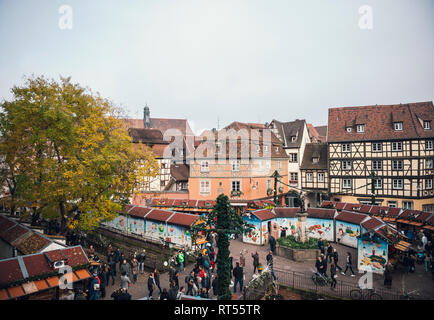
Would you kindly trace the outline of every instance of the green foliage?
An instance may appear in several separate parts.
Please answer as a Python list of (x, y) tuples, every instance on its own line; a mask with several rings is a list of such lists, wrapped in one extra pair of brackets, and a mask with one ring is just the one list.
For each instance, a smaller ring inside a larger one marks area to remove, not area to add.
[(0, 115), (0, 156), (6, 169), (2, 178), (7, 184), (11, 192), (11, 205), (27, 206), (30, 201), (37, 212), (47, 218), (58, 218), (62, 223), (62, 229), (79, 227), (84, 230), (91, 230), (98, 226), (101, 221), (113, 219), (126, 203), (143, 175), (155, 176), (158, 171), (158, 164), (150, 150), (144, 149), (134, 149), (127, 131), (119, 117), (118, 111), (106, 100), (86, 89), (63, 78), (58, 82), (40, 77), (28, 79), (23, 87), (12, 87), (14, 99), (3, 103)]
[(317, 240), (313, 238), (308, 238), (308, 240), (304, 243), (298, 242), (294, 236), (290, 235), (283, 238), (281, 238), (277, 239), (278, 244), (285, 247), (289, 247), (295, 249), (316, 249), (317, 247)]
[(230, 300), (232, 297), (229, 287), (232, 278), (231, 273), (229, 243), (230, 245), (229, 238), (230, 234), (242, 234), (246, 229), (242, 217), (241, 217), (235, 213), (230, 204), (229, 198), (223, 194), (218, 196), (218, 197), (212, 211), (206, 217), (203, 222), (192, 228), (196, 231), (215, 232), (217, 233), (217, 245), (218, 251), (216, 260), (218, 280), (218, 291), (217, 300)]

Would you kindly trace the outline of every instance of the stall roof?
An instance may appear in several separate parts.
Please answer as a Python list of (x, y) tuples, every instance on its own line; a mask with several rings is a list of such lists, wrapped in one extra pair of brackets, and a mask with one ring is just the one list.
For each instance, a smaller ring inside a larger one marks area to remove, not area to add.
[(345, 203), (343, 208), (342, 209), (342, 210), (351, 211), (358, 211), (358, 209), (363, 205), (359, 204), (349, 203)]
[(275, 218), (277, 218), (276, 217), (271, 210), (267, 209), (263, 209), (259, 210), (253, 211), (250, 213), (256, 216), (256, 217), (262, 221), (269, 220)]
[(373, 206), (371, 205), (362, 205), (360, 208), (359, 212), (362, 213), (369, 214)]
[(335, 208), (338, 210), (342, 210), (346, 204), (347, 203), (337, 202), (339, 203), (335, 203)]
[(364, 221), (361, 225), (368, 231), (375, 229), (376, 229), (381, 226), (384, 225), (384, 221), (383, 223), (381, 220), (374, 217), (373, 217), (368, 220)]
[(319, 208), (307, 208), (307, 213), (309, 218), (331, 219), (333, 219), (335, 215), (336, 211), (335, 209)]
[(292, 218), (296, 217), (296, 213), (300, 211), (300, 208), (282, 207), (277, 207), (272, 209), (273, 212), (274, 210), (275, 216), (275, 217), (280, 218)]
[(4, 216), (0, 215), (0, 224), (1, 228), (0, 233), (0, 238), (12, 246), (16, 247), (18, 251), (25, 255), (40, 252), (54, 242), (52, 240), (45, 236)]
[(173, 211), (169, 211), (157, 209), (154, 209), (150, 211), (149, 212), (145, 217), (147, 220), (151, 220), (165, 222), (175, 213)]
[(365, 220), (368, 216), (364, 214), (356, 213), (348, 211), (342, 211), (341, 213), (337, 215), (335, 219), (338, 220), (347, 222), (355, 224), (361, 224), (361, 222)]
[(399, 208), (395, 208), (389, 207), (388, 211), (387, 211), (385, 216), (390, 217), (398, 217), (401, 211), (401, 209)]
[(335, 205), (335, 202), (331, 201), (323, 201), (320, 206), (321, 207), (323, 207), (331, 205)]
[(175, 214), (170, 217), (167, 221), (168, 224), (173, 224), (190, 227), (195, 224), (195, 222), (201, 217), (198, 215), (184, 213), (180, 213), (176, 212)]
[(373, 205), (371, 209), (370, 214), (375, 215), (381, 215), (386, 213), (389, 208), (389, 207)]
[(142, 218), (146, 216), (152, 209), (152, 208), (136, 206), (131, 210), (130, 210), (128, 214), (134, 217)]

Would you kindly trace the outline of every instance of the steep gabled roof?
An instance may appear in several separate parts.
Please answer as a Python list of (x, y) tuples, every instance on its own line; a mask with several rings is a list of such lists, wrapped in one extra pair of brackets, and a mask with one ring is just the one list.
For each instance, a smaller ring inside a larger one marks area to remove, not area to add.
[[(429, 130), (424, 130), (423, 125), (423, 121), (431, 121), (431, 126), (434, 121), (434, 110), (433, 101), (424, 102), (394, 105), (368, 106), (353, 107), (333, 108), (329, 108), (328, 121), (328, 133), (327, 142), (362, 141), (388, 140), (399, 139), (428, 138), (433, 138), (433, 129)], [(403, 122), (403, 129), (400, 131), (394, 131), (393, 122)], [(365, 133), (357, 133), (356, 128), (356, 124), (365, 124)], [(347, 132), (346, 127), (352, 127), (351, 132)]]
[[(273, 125), (277, 130), (281, 140), (285, 148), (299, 148), (303, 140), (304, 128), (306, 124), (306, 120), (300, 120), (296, 120), (291, 122), (281, 122), (274, 119), (269, 126), (269, 127)], [(296, 137), (295, 142), (292, 142), (292, 136)]]
[[(300, 169), (324, 170), (328, 169), (328, 148), (326, 143), (308, 143), (305, 147), (302, 164), (301, 163)], [(318, 158), (318, 162), (316, 163), (313, 162), (313, 158)]]
[(356, 213), (348, 211), (342, 211), (341, 213), (336, 216), (336, 220), (344, 221), (347, 222), (355, 224), (359, 224), (368, 217), (370, 217), (368, 215)]

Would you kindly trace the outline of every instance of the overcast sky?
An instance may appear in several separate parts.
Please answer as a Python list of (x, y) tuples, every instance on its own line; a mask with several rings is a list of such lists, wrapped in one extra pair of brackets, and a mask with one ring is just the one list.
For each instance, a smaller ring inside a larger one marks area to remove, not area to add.
[[(249, 122), (268, 122), (274, 119), (285, 121), (304, 119), (315, 125), (327, 125), (328, 107), (334, 107), (431, 101), (434, 97), (434, 0), (299, 0), (142, 0), (138, 1), (84, 0), (0, 0), (0, 98), (11, 99), (10, 87), (23, 82), (23, 75), (44, 75), (50, 77), (71, 76), (73, 81), (89, 87), (126, 109), (130, 117), (143, 117), (143, 107), (147, 101), (153, 117), (187, 118), (196, 132), (217, 126), (217, 119), (222, 127), (235, 120)], [(364, 5), (372, 6), (373, 29), (361, 29), (359, 8)], [(59, 12), (59, 7), (65, 4), (72, 8), (72, 29), (61, 29), (58, 22), (64, 15)]]

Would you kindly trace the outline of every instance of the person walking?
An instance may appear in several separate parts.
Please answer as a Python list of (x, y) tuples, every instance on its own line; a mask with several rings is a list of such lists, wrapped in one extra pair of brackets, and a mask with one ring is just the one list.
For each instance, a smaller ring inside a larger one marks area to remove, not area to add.
[(388, 262), (385, 267), (384, 274), (384, 286), (388, 287), (390, 289), (392, 285), (392, 267), (390, 263), (391, 262)]
[(323, 274), (323, 265), (322, 258), (323, 257), (319, 256), (316, 261), (315, 266), (317, 270), (318, 275), (319, 274)]
[(431, 256), (429, 252), (425, 252), (424, 256), (424, 260), (425, 270), (427, 273), (429, 270), (430, 265), (432, 257)]
[(213, 295), (216, 296), (217, 296), (218, 292), (218, 277), (219, 276), (215, 275), (213, 280), (212, 281)]
[(274, 267), (272, 251), (269, 251), (269, 253), (266, 257), (267, 264), (271, 271), (271, 274), (274, 280), (277, 280), (277, 278), (274, 273)]
[(184, 253), (181, 251), (179, 251), (177, 257), (179, 265), (179, 272), (181, 272), (185, 269), (184, 266)]
[(108, 264), (109, 266), (109, 276), (110, 276), (112, 280), (112, 284), (113, 286), (115, 282), (116, 268), (116, 262), (114, 257), (114, 253), (112, 253), (112, 260), (111, 258)]
[(324, 248), (324, 244), (322, 238), (319, 238), (318, 243), (318, 248), (321, 252), (321, 254), (324, 254), (325, 252)]
[(339, 257), (339, 255), (336, 248), (334, 248), (333, 251), (333, 262), (335, 265), (337, 269), (339, 269), (340, 272), (342, 272), (342, 268), (338, 265)]
[(100, 269), (98, 275), (99, 280), (100, 278), (100, 286), (101, 298), (104, 299), (106, 295), (106, 287), (107, 283), (106, 270), (107, 265), (105, 263)]
[(135, 283), (137, 282), (138, 270), (139, 269), (138, 266), (138, 262), (136, 258), (133, 258), (131, 265), (131, 269), (133, 277), (133, 283)]
[(236, 266), (233, 270), (234, 282), (234, 293), (236, 293), (237, 284), (239, 283), (240, 291), (241, 293), (243, 289), (243, 280), (244, 274), (242, 266), (241, 268), (238, 262), (236, 262)]
[(323, 270), (323, 274), (327, 279), (328, 275), (327, 274), (328, 260), (326, 256), (322, 255), (322, 261), (323, 267), (322, 272)]
[(271, 235), (269, 239), (270, 250), (274, 255), (275, 253), (276, 243), (276, 239), (272, 236)]
[(336, 288), (337, 280), (336, 282), (337, 273), (336, 266), (332, 261), (332, 264), (330, 266), (330, 274), (332, 282), (331, 283), (331, 288), (334, 290)]
[(100, 285), (100, 281), (97, 275), (98, 274), (93, 274), (92, 280), (90, 281), (89, 286), (89, 300), (98, 300), (99, 298)]
[(140, 275), (141, 274), (145, 273), (144, 272), (144, 264), (146, 256), (145, 255), (146, 251), (147, 250), (143, 249), (138, 256), (137, 259), (139, 266)]
[(330, 263), (332, 262), (333, 252), (333, 248), (330, 242), (328, 242), (327, 251), (326, 260), (330, 261), (328, 262)]
[(254, 269), (253, 273), (255, 274), (258, 267), (260, 263), (259, 260), (259, 255), (257, 251), (256, 250), (255, 254), (252, 253), (251, 255), (253, 259), (253, 265)]
[(204, 276), (202, 280), (202, 287), (206, 289), (206, 293), (208, 294), (208, 292), (211, 286), (211, 279), (209, 278), (208, 273), (206, 273), (205, 271)]
[(156, 287), (158, 287), (160, 295), (162, 292), (160, 285), (160, 274), (157, 268), (155, 268), (154, 271), (154, 280)]
[(121, 273), (125, 272), (129, 279), (130, 277), (131, 279), (131, 267), (130, 265), (125, 258), (122, 260), (122, 264), (121, 264), (119, 269)]
[(344, 272), (342, 272), (343, 276), (344, 274), (345, 276), (347, 271), (349, 268), (352, 273), (351, 277), (355, 277), (354, 270), (353, 272), (352, 265), (352, 260), (351, 253), (349, 252), (347, 252), (347, 257), (346, 268)]
[(121, 283), (121, 288), (125, 289), (127, 292), (131, 282), (131, 281), (126, 272), (124, 270), (121, 275), (120, 281)]
[(169, 270), (169, 274), (168, 272), (169, 278), (169, 282), (170, 284), (173, 280), (176, 273), (176, 271), (173, 265), (170, 265)]
[(154, 281), (153, 273), (150, 273), (148, 279), (147, 284), (149, 293), (148, 297), (150, 298), (148, 299), (152, 299), (154, 287), (155, 284)]

